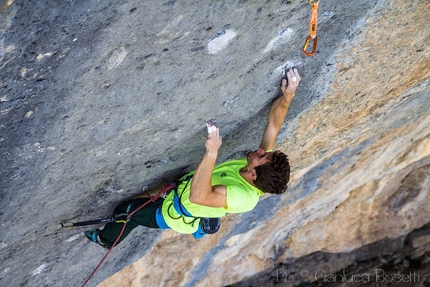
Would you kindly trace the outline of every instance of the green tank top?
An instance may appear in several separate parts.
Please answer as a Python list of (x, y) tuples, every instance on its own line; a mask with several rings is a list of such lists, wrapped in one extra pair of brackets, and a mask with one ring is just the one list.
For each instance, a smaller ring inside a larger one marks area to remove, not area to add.
[[(219, 185), (225, 186), (227, 191), (226, 195), (227, 203), (227, 208), (221, 207), (217, 208), (204, 206), (189, 202), (191, 181), (187, 185), (187, 181), (182, 182), (178, 187), (177, 193), (181, 200), (181, 202), (187, 211), (195, 217), (202, 217), (215, 218), (224, 216), (229, 213), (243, 213), (252, 210), (258, 202), (260, 197), (264, 195), (264, 193), (247, 182), (240, 174), (240, 169), (247, 165), (246, 157), (242, 159), (228, 161), (215, 167), (212, 173), (212, 186)], [(166, 198), (163, 203), (162, 210), (163, 217), (167, 225), (174, 230), (181, 233), (192, 233), (196, 231), (198, 227), (199, 221), (194, 218), (182, 216), (175, 211), (173, 203), (174, 192), (171, 192)], [(183, 177), (191, 176), (194, 172), (193, 171)]]

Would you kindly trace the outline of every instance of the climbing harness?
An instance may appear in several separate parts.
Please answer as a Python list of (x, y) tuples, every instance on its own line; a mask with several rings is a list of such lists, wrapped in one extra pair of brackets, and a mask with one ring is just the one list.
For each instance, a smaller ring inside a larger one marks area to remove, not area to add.
[[(94, 270), (86, 280), (83, 284), (82, 287), (86, 286), (86, 285), (99, 268), (112, 250), (114, 248), (121, 237), (125, 229), (127, 223), (131, 217), (145, 206), (151, 202), (155, 202), (159, 197), (177, 187), (176, 186), (176, 185), (168, 183), (163, 186), (158, 192), (155, 196), (150, 196), (149, 200), (140, 206), (135, 210), (129, 214), (127, 216), (125, 220), (119, 222), (124, 223), (122, 228), (117, 238), (111, 247)], [(77, 225), (72, 225), (75, 226)]]
[[(181, 202), (181, 198), (189, 183), (194, 174), (194, 173), (183, 176), (178, 185), (178, 186), (182, 183), (186, 182), (185, 186), (182, 190), (181, 194), (178, 194), (178, 190), (176, 189), (173, 190), (174, 194), (173, 202), (168, 206), (167, 212), (169, 216), (173, 219), (178, 219), (182, 218), (184, 223), (193, 226), (198, 219), (199, 224), (196, 231), (192, 234), (194, 238), (199, 239), (203, 238), (206, 234), (214, 234), (219, 230), (221, 221), (220, 222), (220, 218), (213, 218), (197, 217), (192, 215), (185, 207)], [(171, 215), (171, 210), (172, 206), (176, 212), (180, 217), (175, 217)], [(189, 222), (185, 221), (190, 218)]]
[[(310, 29), (310, 33), (305, 42), (303, 49), (304, 54), (308, 56), (314, 56), (316, 52), (317, 43), (317, 39), (318, 39), (316, 34), (317, 28), (317, 20), (318, 8), (319, 0), (309, 0), (309, 3), (312, 7), (312, 11), (310, 23), (309, 27)], [(309, 43), (312, 39), (313, 41), (313, 48), (311, 53), (310, 51), (310, 53), (306, 51), (309, 44)]]

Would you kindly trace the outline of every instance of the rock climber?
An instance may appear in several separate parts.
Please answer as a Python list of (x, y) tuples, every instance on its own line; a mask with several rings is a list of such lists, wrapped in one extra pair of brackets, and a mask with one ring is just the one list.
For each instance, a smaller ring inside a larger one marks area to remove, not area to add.
[[(196, 170), (184, 175), (177, 184), (170, 187), (165, 197), (159, 197), (155, 202), (150, 202), (133, 215), (128, 222), (118, 243), (122, 241), (133, 229), (140, 225), (152, 228), (172, 229), (180, 233), (192, 234), (197, 238), (216, 232), (219, 227), (219, 218), (230, 213), (243, 213), (252, 210), (265, 193), (276, 194), (283, 194), (286, 190), (290, 175), (290, 167), (287, 155), (279, 151), (273, 151), (276, 138), (292, 101), (295, 95), (296, 89), (301, 79), (297, 69), (290, 69), (287, 73), (287, 80), (283, 79), (281, 85), (282, 95), (274, 100), (269, 110), (267, 123), (258, 149), (248, 152), (245, 158), (228, 161), (216, 166), (218, 151), (222, 143), (219, 128), (208, 122), (208, 135), (205, 142), (206, 152)], [(106, 248), (111, 248), (121, 231), (124, 223), (118, 222), (106, 223), (103, 229), (89, 230), (85, 232), (86, 238)], [(113, 212), (114, 215), (123, 214), (127, 215), (151, 199), (147, 198), (135, 198), (118, 205)]]

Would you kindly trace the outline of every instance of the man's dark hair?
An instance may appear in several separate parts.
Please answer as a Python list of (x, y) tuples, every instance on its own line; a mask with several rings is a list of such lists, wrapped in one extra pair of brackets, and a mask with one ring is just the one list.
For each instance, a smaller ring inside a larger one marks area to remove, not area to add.
[(256, 180), (254, 182), (255, 186), (265, 193), (278, 194), (284, 193), (287, 189), (287, 184), (290, 178), (290, 168), (289, 161), (287, 155), (279, 151), (273, 151), (272, 158), (271, 162), (262, 165), (255, 168), (257, 176)]

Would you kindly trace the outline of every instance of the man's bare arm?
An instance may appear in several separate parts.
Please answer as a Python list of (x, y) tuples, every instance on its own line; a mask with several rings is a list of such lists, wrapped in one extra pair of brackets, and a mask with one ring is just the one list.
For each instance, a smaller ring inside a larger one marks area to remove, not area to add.
[(282, 82), (281, 89), (283, 94), (274, 101), (271, 106), (269, 112), (268, 117), (268, 121), (260, 145), (260, 147), (267, 151), (273, 149), (275, 144), (276, 138), (282, 125), (289, 108), (290, 104), (292, 100), (295, 95), (295, 92), (301, 78), (297, 70), (298, 69), (291, 69), (287, 72), (288, 86), (285, 78)]
[(219, 129), (217, 128), (213, 132), (209, 133), (206, 142), (206, 152), (202, 160), (196, 170), (193, 176), (190, 189), (190, 196), (189, 200), (193, 203), (211, 207), (227, 207), (226, 196), (226, 186), (216, 186), (212, 187), (212, 182), (211, 180), (212, 172), (215, 166), (218, 154), (218, 150), (222, 143), (222, 139), (219, 135)]

